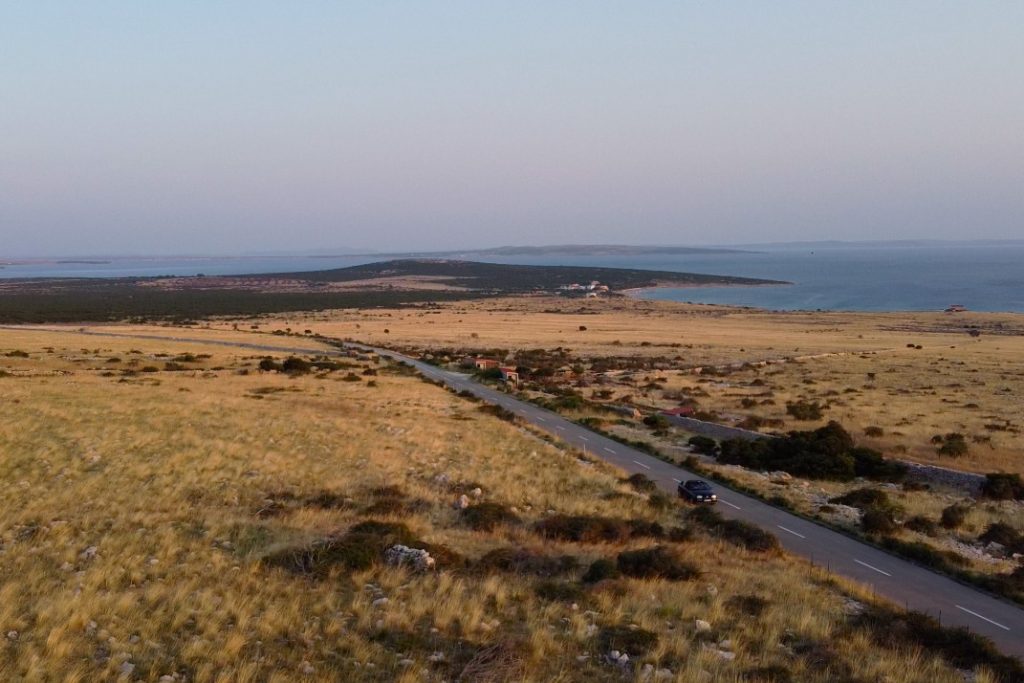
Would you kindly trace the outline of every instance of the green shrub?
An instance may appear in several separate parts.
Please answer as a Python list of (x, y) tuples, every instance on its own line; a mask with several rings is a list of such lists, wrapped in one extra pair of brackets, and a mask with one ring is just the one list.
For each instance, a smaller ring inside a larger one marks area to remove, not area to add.
[(271, 358), (262, 358), (258, 364), (259, 370), (266, 372), (275, 371), (283, 371), (283, 366)]
[(856, 446), (848, 432), (838, 422), (832, 421), (825, 426), (811, 431), (792, 431), (782, 438), (749, 440), (731, 439), (722, 442), (717, 458), (719, 462), (765, 471), (781, 470), (805, 478), (847, 481), (859, 476), (877, 480), (899, 481), (906, 475), (906, 466), (898, 462), (885, 459), (878, 451)]
[(683, 561), (673, 549), (663, 546), (656, 546), (651, 548), (621, 552), (617, 558), (617, 568), (623, 575), (635, 578), (660, 578), (673, 581), (682, 581), (691, 580), (699, 577), (701, 573), (699, 569), (693, 565)]
[(718, 455), (719, 447), (718, 442), (714, 439), (709, 437), (697, 435), (692, 437), (688, 440), (688, 444), (694, 452), (705, 455), (712, 456)]
[(786, 407), (787, 414), (800, 421), (813, 421), (822, 419), (824, 408), (820, 403), (816, 402), (797, 401), (795, 402), (787, 402)]
[(942, 437), (933, 437), (932, 441), (939, 444), (936, 452), (940, 455), (951, 457), (962, 457), (968, 453), (968, 445), (963, 434), (959, 433), (949, 433)]
[(884, 428), (877, 426), (869, 426), (864, 429), (865, 436), (875, 438), (884, 436)]
[(400, 544), (430, 550), (429, 546), (423, 543), (403, 524), (370, 520), (354, 525), (342, 536), (319, 540), (305, 547), (285, 549), (263, 557), (262, 564), (283, 569), (292, 573), (324, 579), (335, 569), (360, 570), (368, 569), (381, 560), (384, 551), (393, 545)]
[(474, 530), (479, 531), (492, 531), (499, 525), (520, 523), (520, 518), (506, 506), (495, 502), (484, 502), (465, 508), (461, 514), (462, 522)]

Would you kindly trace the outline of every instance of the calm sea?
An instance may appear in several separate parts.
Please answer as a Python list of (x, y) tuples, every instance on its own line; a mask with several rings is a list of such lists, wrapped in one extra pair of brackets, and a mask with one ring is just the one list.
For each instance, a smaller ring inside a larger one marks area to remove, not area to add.
[[(982, 244), (920, 246), (820, 247), (774, 247), (748, 253), (713, 253), (686, 255), (505, 257), (485, 259), (495, 262), (546, 265), (586, 265), (668, 270), (785, 280), (794, 283), (788, 286), (661, 289), (644, 293), (645, 298), (752, 306), (780, 310), (924, 311), (942, 309), (951, 304), (961, 304), (972, 310), (1024, 312), (1024, 243), (996, 245)], [(106, 263), (40, 263), (4, 266), (0, 271), (0, 277), (107, 277), (210, 274), (214, 275), (315, 270), (349, 266), (381, 259), (374, 257), (289, 257), (116, 259)]]

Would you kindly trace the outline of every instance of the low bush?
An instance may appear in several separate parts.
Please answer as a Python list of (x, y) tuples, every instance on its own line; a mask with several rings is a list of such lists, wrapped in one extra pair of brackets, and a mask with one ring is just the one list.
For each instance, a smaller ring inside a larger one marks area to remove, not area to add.
[(266, 566), (280, 568), (293, 573), (319, 579), (326, 578), (335, 569), (359, 570), (368, 569), (381, 560), (385, 550), (393, 545), (400, 544), (430, 550), (429, 545), (422, 542), (403, 524), (369, 520), (357, 524), (340, 536), (323, 539), (301, 548), (284, 549), (265, 556), (261, 562)]
[(709, 437), (697, 435), (690, 438), (687, 442), (694, 452), (705, 455), (712, 456), (718, 455), (719, 447), (718, 442), (714, 439)]
[(884, 428), (877, 426), (869, 426), (864, 429), (864, 434), (869, 437), (876, 438), (884, 436)]
[(1024, 535), (1016, 529), (1008, 524), (1000, 522), (994, 522), (988, 526), (984, 532), (979, 536), (978, 540), (985, 544), (994, 543), (1004, 546), (1009, 553), (1024, 553)]
[(518, 547), (506, 547), (493, 550), (482, 556), (474, 565), (476, 570), (483, 573), (495, 573), (499, 572), (548, 577), (563, 575), (576, 569), (578, 565), (578, 559), (572, 556), (548, 556), (529, 549)]
[(602, 627), (598, 633), (597, 640), (598, 652), (605, 653), (615, 650), (626, 653), (632, 657), (645, 655), (657, 646), (659, 638), (656, 633), (640, 628), (633, 628), (626, 626), (615, 625)]
[(580, 580), (585, 583), (596, 583), (603, 580), (619, 578), (621, 574), (615, 562), (604, 558), (593, 561)]
[(899, 527), (891, 512), (885, 508), (871, 507), (864, 510), (861, 520), (861, 528), (866, 532), (870, 534), (893, 534)]
[(934, 537), (938, 535), (939, 526), (934, 520), (922, 515), (918, 515), (908, 518), (904, 523), (904, 528), (926, 535), (930, 537)]
[(786, 403), (786, 412), (796, 420), (805, 421), (813, 421), (821, 419), (823, 416), (824, 406), (817, 402), (796, 401)]
[(700, 576), (701, 572), (697, 567), (682, 560), (676, 551), (663, 545), (649, 548), (622, 552), (617, 556), (617, 568), (625, 576), (636, 578), (660, 578), (673, 581), (683, 581), (695, 579)]
[(491, 415), (508, 422), (513, 422), (517, 419), (516, 414), (500, 406), (491, 404), (482, 404), (477, 408), (480, 412)]
[(775, 536), (755, 525), (738, 520), (725, 519), (718, 513), (707, 507), (698, 507), (689, 512), (688, 518), (701, 526), (710, 533), (720, 539), (742, 548), (756, 552), (767, 552), (779, 549), (780, 545)]
[(960, 527), (965, 522), (970, 509), (968, 506), (961, 504), (953, 504), (943, 509), (941, 514), (940, 523), (943, 528), (950, 529), (955, 529)]
[(657, 490), (657, 484), (647, 476), (641, 473), (637, 473), (630, 476), (624, 481), (638, 492), (647, 493)]
[(851, 506), (863, 509), (871, 507), (890, 507), (892, 504), (886, 492), (880, 490), (868, 488), (860, 488), (839, 496), (831, 498), (829, 502)]
[(951, 573), (956, 573), (956, 569), (968, 565), (967, 560), (955, 552), (938, 550), (928, 544), (916, 541), (910, 542), (891, 537), (881, 539), (881, 546), (901, 556), (924, 566)]
[(982, 495), (987, 498), (997, 500), (1024, 500), (1024, 483), (1020, 474), (1000, 473), (988, 473), (982, 488)]
[(825, 426), (811, 431), (792, 431), (782, 438), (749, 440), (731, 439), (722, 442), (717, 458), (720, 462), (762, 471), (780, 470), (803, 478), (847, 481), (859, 476), (875, 480), (900, 481), (906, 476), (906, 466), (899, 462), (885, 459), (877, 450), (856, 446), (851, 436), (839, 423), (832, 421)]
[(894, 610), (879, 606), (872, 606), (851, 621), (854, 627), (864, 630), (880, 645), (887, 647), (898, 645), (917, 647), (946, 659), (953, 666), (964, 669), (987, 668), (1003, 683), (1011, 683), (1024, 680), (1024, 665), (1018, 659), (1004, 655), (998, 651), (992, 642), (964, 627), (950, 628), (943, 627), (934, 617), (917, 612), (898, 613)]
[(534, 591), (539, 598), (550, 601), (577, 602), (582, 600), (585, 594), (582, 588), (577, 584), (564, 581), (554, 580), (544, 580), (535, 585)]
[(464, 524), (477, 531), (492, 531), (499, 525), (520, 523), (520, 518), (506, 506), (495, 502), (483, 502), (464, 509), (461, 514), (461, 519)]
[(592, 516), (553, 515), (538, 522), (534, 528), (537, 533), (546, 538), (575, 542), (590, 543), (616, 543), (639, 537), (659, 538), (665, 533), (660, 524), (641, 520)]

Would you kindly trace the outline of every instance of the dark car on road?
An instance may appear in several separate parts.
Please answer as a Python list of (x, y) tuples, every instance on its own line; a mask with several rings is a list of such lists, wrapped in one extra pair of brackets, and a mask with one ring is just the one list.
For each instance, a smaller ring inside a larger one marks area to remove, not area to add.
[(706, 482), (702, 480), (688, 480), (679, 484), (678, 491), (679, 495), (688, 502), (703, 504), (715, 504), (717, 501), (717, 496), (710, 485)]

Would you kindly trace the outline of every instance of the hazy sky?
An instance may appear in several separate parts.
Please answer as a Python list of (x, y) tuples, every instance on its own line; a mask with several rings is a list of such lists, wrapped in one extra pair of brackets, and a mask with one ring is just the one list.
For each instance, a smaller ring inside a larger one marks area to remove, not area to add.
[(983, 0), (642, 2), (397, 2), (176, 0), (172, 2), (0, 0), (0, 256), (120, 253), (194, 253), (335, 247), (388, 249), (582, 242), (701, 244), (803, 239), (1024, 238), (1024, 2)]

